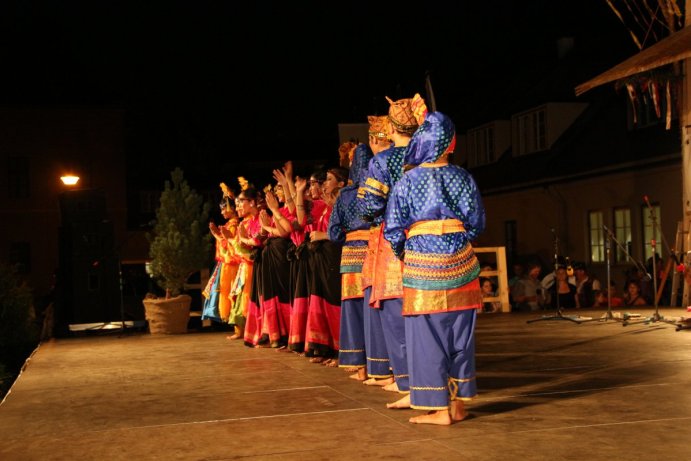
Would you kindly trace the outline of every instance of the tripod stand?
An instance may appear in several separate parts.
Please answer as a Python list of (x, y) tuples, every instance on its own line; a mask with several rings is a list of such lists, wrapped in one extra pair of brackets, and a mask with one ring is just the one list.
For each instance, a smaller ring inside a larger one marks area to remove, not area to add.
[(564, 316), (560, 305), (558, 285), (558, 281), (556, 275), (559, 268), (559, 240), (557, 235), (555, 229), (551, 229), (554, 239), (553, 243), (554, 245), (554, 272), (555, 276), (554, 280), (555, 294), (555, 307), (556, 305), (555, 313), (551, 315), (544, 315), (539, 318), (528, 320), (527, 323), (532, 323), (537, 321), (552, 320), (565, 320), (580, 324), (582, 320), (575, 316)]
[[(624, 320), (613, 316), (611, 308), (612, 301), (611, 284), (611, 240), (617, 241), (616, 240), (606, 225), (602, 225), (607, 234), (607, 238), (605, 240), (606, 262), (607, 294), (608, 292), (607, 301), (607, 310), (604, 318), (599, 319), (602, 321), (614, 320), (623, 322)], [(623, 249), (619, 243), (619, 242), (616, 243)]]
[(671, 319), (665, 319), (659, 312), (657, 289), (657, 273), (656, 232), (659, 228), (654, 208), (651, 205), (646, 195), (644, 199), (649, 209), (653, 235), (651, 241), (652, 263), (653, 301), (655, 312), (650, 317), (646, 317), (636, 322), (629, 322), (627, 318), (623, 323), (623, 326), (633, 323), (641, 323), (648, 324), (658, 322), (664, 322), (677, 326), (677, 332), (679, 329), (679, 322)]

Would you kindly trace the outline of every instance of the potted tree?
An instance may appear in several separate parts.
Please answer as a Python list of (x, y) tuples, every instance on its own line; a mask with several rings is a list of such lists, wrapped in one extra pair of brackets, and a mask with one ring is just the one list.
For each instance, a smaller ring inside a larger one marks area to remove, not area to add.
[(187, 333), (191, 300), (189, 295), (181, 293), (189, 276), (209, 264), (211, 244), (207, 228), (210, 206), (195, 190), (190, 188), (183, 176), (183, 171), (177, 167), (171, 174), (171, 180), (165, 182), (152, 234), (146, 234), (150, 244), (149, 255), (151, 259), (149, 266), (149, 273), (166, 293), (165, 298), (148, 295), (144, 300), (145, 314), (150, 333), (155, 334)]

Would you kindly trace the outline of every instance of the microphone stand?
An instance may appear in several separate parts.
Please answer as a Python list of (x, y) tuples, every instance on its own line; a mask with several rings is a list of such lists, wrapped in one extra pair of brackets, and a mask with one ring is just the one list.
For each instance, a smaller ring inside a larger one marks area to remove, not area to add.
[(562, 310), (560, 306), (558, 281), (556, 277), (556, 274), (559, 267), (559, 239), (554, 229), (551, 230), (554, 236), (554, 272), (555, 276), (553, 285), (555, 289), (555, 302), (556, 310), (553, 315), (544, 315), (539, 318), (528, 320), (527, 323), (530, 323), (538, 321), (551, 320), (567, 320), (579, 324), (582, 322), (577, 317), (571, 316), (565, 316), (562, 314)]
[(613, 316), (611, 308), (612, 295), (611, 290), (611, 240), (615, 238), (605, 224), (603, 227), (607, 234), (607, 238), (605, 240), (606, 262), (607, 293), (607, 310), (604, 318), (599, 319), (602, 321), (613, 320), (619, 321), (623, 321)]
[(677, 326), (677, 332), (679, 329), (679, 322), (675, 320), (666, 319), (659, 313), (657, 291), (656, 242), (656, 230), (658, 229), (658, 225), (654, 209), (648, 200), (648, 196), (644, 196), (644, 199), (650, 211), (650, 219), (653, 225), (652, 227), (653, 235), (651, 241), (652, 263), (653, 297), (653, 302), (655, 311), (651, 316), (635, 322), (628, 322), (628, 318), (623, 321), (623, 327), (631, 323), (641, 323), (648, 324), (661, 321), (667, 323)]

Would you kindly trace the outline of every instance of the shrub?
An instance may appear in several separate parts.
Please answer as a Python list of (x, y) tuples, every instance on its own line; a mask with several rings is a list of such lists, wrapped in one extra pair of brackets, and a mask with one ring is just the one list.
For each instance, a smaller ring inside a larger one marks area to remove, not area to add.
[(180, 293), (186, 280), (190, 274), (208, 265), (211, 252), (211, 241), (207, 226), (210, 208), (210, 203), (203, 203), (203, 198), (183, 180), (183, 171), (177, 167), (171, 174), (171, 181), (166, 180), (160, 200), (160, 205), (156, 212), (156, 220), (152, 234), (147, 235), (150, 243), (149, 254), (151, 258), (150, 271), (160, 287), (166, 290), (166, 297), (175, 296)]

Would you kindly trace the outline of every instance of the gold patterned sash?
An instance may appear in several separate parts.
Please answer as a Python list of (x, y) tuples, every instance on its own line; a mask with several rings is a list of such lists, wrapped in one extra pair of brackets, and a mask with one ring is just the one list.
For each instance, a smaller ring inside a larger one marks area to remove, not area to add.
[(466, 232), (463, 224), (460, 220), (454, 219), (445, 219), (443, 220), (434, 220), (418, 221), (411, 226), (407, 234), (408, 238), (419, 235), (441, 235), (460, 232)]
[(357, 230), (346, 233), (345, 242), (355, 241), (359, 241), (360, 240), (365, 241), (369, 241), (370, 229), (364, 230)]

